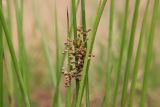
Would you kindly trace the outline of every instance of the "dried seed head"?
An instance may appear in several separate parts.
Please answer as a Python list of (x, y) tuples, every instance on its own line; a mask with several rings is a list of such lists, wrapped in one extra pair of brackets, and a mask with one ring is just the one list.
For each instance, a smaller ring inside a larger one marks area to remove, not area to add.
[[(81, 73), (83, 69), (84, 63), (84, 59), (86, 55), (87, 49), (85, 43), (86, 45), (88, 38), (87, 40), (88, 32), (92, 31), (90, 30), (92, 29), (89, 29), (85, 31), (84, 31), (82, 27), (78, 27), (77, 30), (77, 38), (72, 40), (72, 39), (67, 38), (67, 42), (63, 43), (67, 46), (66, 47), (63, 53), (63, 54), (68, 53), (69, 53), (69, 56), (70, 60), (68, 64), (69, 68), (68, 67), (69, 71), (63, 69), (63, 74), (65, 78), (65, 86), (68, 87), (71, 85), (72, 78), (76, 79), (77, 80), (81, 80)], [(88, 58), (94, 57), (94, 55), (89, 55)]]

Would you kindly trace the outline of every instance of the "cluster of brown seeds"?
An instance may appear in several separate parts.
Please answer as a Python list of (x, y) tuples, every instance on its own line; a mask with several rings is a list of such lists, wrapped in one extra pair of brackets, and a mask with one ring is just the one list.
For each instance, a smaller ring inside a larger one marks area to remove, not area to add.
[[(72, 40), (71, 39), (67, 39), (67, 42), (65, 43), (66, 47), (64, 51), (63, 53), (62, 51), (63, 54), (68, 53), (69, 55), (69, 66), (68, 70), (65, 70), (63, 67), (62, 73), (64, 74), (65, 78), (65, 86), (68, 87), (71, 85), (71, 81), (73, 77), (76, 80), (81, 80), (81, 73), (83, 68), (85, 55), (86, 55), (87, 47), (86, 49), (87, 39), (87, 35), (90, 30), (90, 29), (86, 31), (83, 31), (82, 27), (79, 27), (77, 30), (77, 38)], [(90, 58), (92, 55), (87, 56)]]

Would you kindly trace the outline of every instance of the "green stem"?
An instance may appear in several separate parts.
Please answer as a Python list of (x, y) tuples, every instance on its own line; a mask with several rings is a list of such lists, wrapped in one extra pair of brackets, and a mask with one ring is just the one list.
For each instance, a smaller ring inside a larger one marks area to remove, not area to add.
[[(2, 26), (0, 23), (0, 107), (3, 107), (3, 33)], [(2, 9), (2, 0), (0, 0), (0, 6)]]
[(84, 89), (86, 81), (86, 77), (89, 69), (90, 61), (87, 56), (89, 56), (92, 52), (93, 46), (97, 31), (100, 20), (105, 6), (107, 1), (108, 0), (103, 0), (103, 1), (100, 8), (98, 10), (97, 15), (95, 21), (93, 25), (92, 32), (90, 37), (89, 44), (87, 52), (85, 59), (84, 64), (82, 75), (82, 79), (80, 83), (80, 87), (78, 97), (76, 104), (76, 107), (80, 107), (81, 106), (82, 96), (83, 98)]
[(126, 0), (125, 9), (125, 13), (123, 23), (122, 35), (120, 36), (122, 36), (121, 39), (120, 49), (119, 60), (118, 65), (116, 71), (117, 71), (116, 74), (115, 86), (114, 87), (112, 101), (112, 107), (115, 107), (116, 103), (117, 96), (118, 92), (118, 88), (120, 79), (121, 68), (123, 57), (124, 52), (125, 40), (126, 35), (127, 23), (128, 16), (129, 4), (129, 0)]
[(142, 45), (143, 41), (142, 43), (144, 35), (144, 30), (146, 25), (146, 21), (148, 13), (148, 9), (150, 1), (151, 0), (147, 0), (147, 4), (146, 5), (144, 14), (143, 19), (141, 30), (139, 41), (137, 50), (135, 64), (134, 63), (133, 77), (131, 85), (130, 94), (129, 100), (128, 107), (132, 107), (133, 105), (133, 101), (135, 93), (136, 86), (136, 82), (138, 71), (140, 61), (140, 57)]
[(26, 68), (28, 68), (27, 66), (28, 64), (26, 51), (24, 40), (23, 25), (23, 0), (20, 0), (20, 4), (18, 0), (14, 0), (14, 4), (16, 15), (17, 26), (18, 36), (19, 53), (19, 61), (20, 69), (22, 73), (23, 78), (25, 85), (26, 89), (27, 87), (27, 92), (29, 91), (28, 86), (28, 71), (30, 71)]
[(153, 45), (154, 39), (155, 33), (154, 35), (155, 31), (155, 28), (157, 23), (159, 7), (159, 0), (153, 0), (155, 1), (154, 3), (154, 7), (152, 17), (152, 21), (151, 23), (149, 35), (147, 47), (147, 52), (145, 64), (143, 79), (143, 83), (141, 96), (140, 103), (139, 107), (144, 107), (146, 94), (147, 93), (148, 77), (149, 72), (151, 67), (152, 59)]
[[(85, 0), (81, 0), (81, 18), (83, 31), (86, 31), (86, 18), (85, 5)], [(86, 88), (85, 86), (86, 92), (86, 107), (90, 107), (90, 103), (89, 92), (89, 76), (87, 72), (86, 81)], [(87, 42), (85, 45), (86, 49), (87, 47)], [(86, 39), (87, 38), (84, 38), (84, 42)]]
[(3, 14), (1, 6), (0, 8), (0, 20), (3, 27), (3, 29), (5, 33), (5, 35), (9, 48), (13, 63), (15, 70), (18, 80), (21, 91), (26, 105), (26, 107), (30, 107), (29, 97), (28, 96), (26, 88), (24, 84), (23, 80), (19, 67), (16, 57), (12, 42), (11, 41), (9, 36), (9, 32), (7, 27)]
[[(77, 23), (76, 12), (77, 8), (76, 10), (76, 4), (75, 0), (72, 0), (72, 5), (71, 3), (72, 9), (72, 14), (73, 28), (74, 40), (78, 39), (77, 38)], [(78, 93), (79, 91), (79, 80), (76, 80), (76, 94), (75, 103), (77, 100)], [(75, 57), (75, 62), (77, 60)], [(75, 46), (75, 48), (76, 48), (76, 47)]]
[(122, 91), (121, 102), (121, 107), (125, 107), (126, 99), (127, 90), (129, 75), (131, 67), (132, 60), (133, 50), (134, 40), (136, 28), (138, 16), (138, 12), (139, 8), (140, 0), (136, 0), (135, 3), (135, 8), (133, 16), (132, 25), (131, 29), (130, 38), (128, 50), (127, 59), (125, 71), (124, 82)]
[(108, 58), (107, 62), (107, 66), (106, 71), (107, 69), (106, 74), (106, 92), (105, 96), (104, 107), (109, 107), (110, 106), (109, 101), (110, 103), (110, 91), (111, 93), (110, 88), (110, 78), (111, 74), (109, 73), (111, 73), (112, 59), (112, 42), (113, 30), (113, 26), (114, 12), (114, 5), (115, 3), (114, 2), (116, 1), (112, 0), (111, 0), (110, 8), (110, 12), (109, 27), (109, 33), (108, 37), (109, 35), (108, 42), (108, 57), (106, 58)]
[[(60, 64), (59, 60), (60, 62), (59, 49), (59, 41), (58, 26), (57, 12), (56, 7), (56, 2), (55, 4), (55, 28), (56, 42), (56, 71), (57, 75), (56, 73), (57, 81), (61, 80), (60, 79), (59, 77), (61, 77), (58, 75), (61, 75), (59, 63)], [(59, 95), (60, 97), (59, 90), (59, 86), (57, 82), (56, 87), (56, 93), (55, 93), (53, 106), (55, 107), (59, 107), (60, 106), (59, 101), (59, 97), (60, 99)]]

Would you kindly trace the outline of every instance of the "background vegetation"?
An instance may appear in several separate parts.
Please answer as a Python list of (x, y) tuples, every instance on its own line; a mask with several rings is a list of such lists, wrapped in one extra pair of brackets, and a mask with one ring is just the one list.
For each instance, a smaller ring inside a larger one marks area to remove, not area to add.
[[(76, 0), (0, 0), (0, 107), (159, 107), (160, 105), (159, 98), (160, 100), (160, 48), (160, 35), (159, 31), (160, 27), (160, 5), (159, 0)], [(83, 67), (81, 81), (73, 79), (70, 87), (65, 87), (65, 76), (61, 73), (63, 67), (70, 68), (70, 56), (69, 58), (70, 53), (62, 54), (65, 49), (64, 43), (69, 39), (77, 39), (77, 29), (80, 25), (83, 31), (90, 29), (92, 30), (88, 34), (88, 41), (85, 45), (87, 51)], [(92, 53), (94, 57), (88, 58)]]

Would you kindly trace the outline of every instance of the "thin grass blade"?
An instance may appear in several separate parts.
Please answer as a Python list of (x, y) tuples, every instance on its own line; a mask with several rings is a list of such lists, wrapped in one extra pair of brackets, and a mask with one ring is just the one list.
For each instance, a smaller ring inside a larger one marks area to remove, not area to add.
[(133, 105), (133, 98), (134, 100), (136, 82), (138, 71), (140, 61), (140, 57), (142, 45), (143, 42), (144, 32), (146, 24), (147, 17), (148, 13), (148, 9), (150, 2), (150, 0), (147, 0), (147, 4), (146, 5), (144, 14), (143, 19), (141, 30), (140, 36), (139, 40), (138, 45), (136, 56), (135, 64), (134, 65), (133, 76), (131, 85), (130, 94), (129, 100), (128, 107), (132, 107)]
[[(3, 31), (1, 23), (0, 26), (0, 107), (3, 107)], [(0, 0), (0, 6), (2, 9), (2, 0)]]
[[(85, 4), (85, 0), (81, 0), (81, 17), (82, 27), (83, 31), (86, 31), (86, 17)], [(86, 107), (90, 107), (90, 103), (89, 92), (89, 77), (87, 72), (86, 81), (86, 85), (85, 90), (86, 88), (85, 92), (86, 90)], [(87, 42), (85, 45), (86, 49), (87, 47)], [(84, 42), (86, 39), (87, 38), (84, 38)]]
[(152, 60), (153, 44), (155, 36), (155, 30), (157, 22), (159, 9), (159, 0), (154, 0), (154, 5), (152, 17), (152, 20), (150, 28), (149, 36), (147, 46), (147, 52), (145, 64), (143, 79), (143, 83), (141, 96), (140, 103), (139, 107), (144, 107), (146, 94), (147, 92), (148, 76), (151, 66)]
[(122, 91), (121, 102), (121, 107), (124, 107), (126, 102), (127, 87), (128, 86), (129, 74), (130, 73), (132, 60), (133, 50), (134, 41), (136, 28), (137, 23), (138, 15), (140, 0), (136, 0), (135, 3), (135, 9), (134, 11), (132, 23), (130, 37), (129, 46), (128, 48), (127, 59), (125, 71), (124, 82)]
[[(57, 13), (56, 2), (55, 5), (55, 13), (54, 11), (55, 15), (53, 16), (55, 16), (54, 20), (55, 18), (55, 28), (56, 42), (56, 71), (57, 75), (56, 73), (57, 81), (60, 80), (59, 75), (61, 75), (59, 63), (60, 64), (59, 60), (60, 62), (59, 49), (59, 39), (58, 28), (58, 24)], [(59, 86), (60, 85), (56, 84), (56, 89), (54, 97), (53, 106), (55, 107), (59, 107), (60, 106), (59, 103), (59, 95), (60, 97), (59, 92)]]
[(113, 29), (114, 14), (114, 7), (115, 3), (114, 2), (116, 1), (112, 0), (110, 2), (110, 11), (109, 26), (109, 33), (108, 37), (109, 35), (108, 40), (108, 54), (107, 59), (108, 57), (107, 61), (106, 76), (106, 87), (105, 85), (106, 90), (105, 93), (106, 91), (105, 96), (104, 107), (109, 107), (110, 106), (109, 101), (110, 103), (110, 91), (111, 93), (110, 86), (110, 78), (111, 74), (109, 73), (111, 73), (112, 59), (112, 43)]
[(23, 0), (14, 0), (14, 4), (16, 16), (17, 26), (18, 37), (18, 41), (19, 49), (18, 48), (19, 52), (19, 63), (20, 69), (22, 73), (24, 84), (25, 82), (25, 86), (27, 89), (28, 94), (29, 92), (28, 77), (28, 73), (29, 75), (28, 70), (29, 72), (28, 68), (30, 67), (27, 66), (28, 64), (26, 50), (26, 49), (24, 41), (23, 25)]
[(124, 13), (125, 11), (124, 16), (124, 17), (122, 29), (121, 41), (120, 48), (119, 60), (118, 65), (116, 68), (116, 79), (115, 77), (116, 81), (115, 79), (115, 84), (113, 92), (112, 103), (112, 107), (115, 107), (116, 106), (116, 102), (118, 91), (119, 84), (120, 78), (121, 69), (123, 57), (125, 44), (126, 31), (127, 25), (128, 14), (129, 6), (129, 1), (131, 0), (126, 0), (125, 4)]
[[(66, 91), (67, 89), (66, 94), (66, 107), (71, 107), (71, 87), (66, 87)], [(71, 39), (72, 34), (71, 36), (70, 33), (70, 29), (69, 31), (70, 24), (69, 26), (70, 22), (69, 24), (69, 18), (68, 7), (67, 9), (67, 38)], [(68, 69), (70, 73), (70, 60), (71, 60), (69, 56), (71, 55), (68, 53)]]
[(20, 88), (25, 102), (26, 107), (30, 107), (30, 103), (29, 98), (27, 92), (27, 90), (24, 84), (22, 75), (21, 74), (17, 60), (13, 46), (13, 45), (10, 39), (9, 34), (9, 30), (8, 30), (3, 14), (1, 6), (0, 9), (0, 21), (3, 27), (3, 29), (5, 33), (5, 35), (9, 48), (12, 59), (16, 74)]

